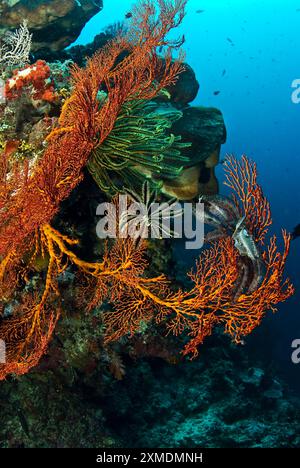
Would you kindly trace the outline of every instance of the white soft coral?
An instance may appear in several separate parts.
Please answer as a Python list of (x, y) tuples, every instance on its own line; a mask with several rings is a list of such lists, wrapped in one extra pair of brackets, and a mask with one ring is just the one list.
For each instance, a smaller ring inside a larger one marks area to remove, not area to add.
[(0, 70), (8, 67), (19, 66), (23, 66), (29, 62), (29, 56), (31, 48), (32, 35), (29, 31), (27, 26), (27, 22), (25, 19), (17, 30), (13, 32), (8, 32), (2, 39), (0, 45)]

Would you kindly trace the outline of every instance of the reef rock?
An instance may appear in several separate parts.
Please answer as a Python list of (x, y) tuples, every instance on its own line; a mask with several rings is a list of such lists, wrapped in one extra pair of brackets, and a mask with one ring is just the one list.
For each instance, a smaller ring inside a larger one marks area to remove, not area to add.
[(196, 97), (198, 93), (199, 89), (199, 84), (196, 78), (195, 72), (193, 70), (191, 66), (186, 63), (184, 65), (184, 71), (180, 74), (178, 79), (176, 83), (172, 87), (168, 88), (168, 90), (171, 96), (172, 101), (176, 104), (185, 105), (191, 103)]
[(177, 197), (182, 200), (190, 200), (201, 194), (212, 195), (218, 193), (219, 188), (214, 169), (219, 162), (219, 158), (221, 146), (226, 142), (226, 129), (223, 117), (221, 111), (215, 108), (195, 107), (186, 106), (182, 111), (183, 117), (173, 124), (172, 131), (175, 134), (181, 135), (183, 141), (192, 143), (192, 147), (185, 149), (190, 161), (190, 166), (185, 168), (179, 177), (175, 179), (165, 181), (163, 189), (166, 194)]
[(32, 48), (33, 52), (39, 50), (49, 50), (56, 51), (66, 47), (76, 40), (82, 29), (89, 19), (95, 15), (103, 6), (102, 0), (43, 0), (0, 0), (0, 36), (8, 30), (16, 29), (26, 18), (30, 30), (33, 34), (33, 41)]

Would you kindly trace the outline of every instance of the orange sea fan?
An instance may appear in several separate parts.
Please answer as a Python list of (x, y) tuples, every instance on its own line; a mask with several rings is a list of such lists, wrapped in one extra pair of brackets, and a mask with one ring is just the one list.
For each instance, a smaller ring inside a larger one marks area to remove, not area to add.
[[(64, 271), (66, 265), (59, 254), (53, 251), (52, 241), (42, 233), (36, 233), (30, 244), (23, 247), (24, 258), (20, 258), (16, 253), (12, 252), (0, 262), (0, 291), (1, 295), (0, 305), (1, 309), (0, 330), (0, 338), (5, 344), (6, 349), (5, 364), (0, 364), (0, 380), (10, 373), (23, 374), (38, 363), (40, 357), (44, 354), (51, 337), (60, 314), (60, 304), (57, 283), (58, 275)], [(34, 269), (34, 264), (39, 255), (47, 267), (44, 285), (40, 277), (35, 288), (33, 281), (30, 285), (27, 275), (32, 276)], [(27, 287), (23, 286), (27, 283)]]
[[(163, 61), (157, 57), (156, 48), (162, 46), (175, 46), (166, 39), (166, 34), (182, 20), (185, 0), (158, 0), (160, 16), (151, 1), (142, 1), (134, 12), (132, 27), (126, 35), (115, 39), (88, 61), (86, 69), (73, 68), (73, 94), (63, 107), (58, 125), (48, 137), (48, 147), (34, 169), (17, 164), (12, 166), (7, 152), (2, 159), (0, 170), (0, 285), (1, 299), (0, 336), (7, 344), (7, 363), (0, 366), (0, 380), (10, 373), (23, 374), (36, 364), (46, 349), (61, 309), (58, 278), (69, 265), (81, 272), (87, 280), (83, 293), (87, 295), (90, 309), (102, 304), (106, 300), (111, 302), (111, 310), (103, 314), (106, 343), (137, 332), (143, 323), (153, 321), (166, 325), (168, 332), (190, 338), (184, 349), (184, 354), (197, 355), (198, 347), (218, 324), (238, 343), (260, 323), (267, 310), (274, 310), (278, 303), (287, 299), (294, 291), (289, 281), (283, 279), (285, 262), (288, 254), (290, 237), (284, 232), (285, 253), (279, 254), (274, 237), (267, 248), (263, 246), (271, 220), (270, 207), (257, 181), (256, 165), (244, 157), (240, 162), (230, 157), (225, 164), (228, 184), (242, 216), (246, 218), (247, 228), (263, 249), (262, 256), (266, 271), (263, 280), (252, 293), (235, 296), (239, 279), (239, 254), (230, 236), (215, 243), (201, 254), (195, 272), (189, 274), (193, 284), (192, 289), (174, 291), (165, 276), (147, 277), (146, 245), (127, 239), (118, 239), (111, 249), (107, 243), (102, 262), (88, 262), (75, 255), (73, 247), (78, 243), (58, 232), (49, 223), (58, 211), (61, 201), (65, 199), (82, 178), (82, 171), (92, 150), (98, 147), (107, 138), (124, 103), (139, 99), (152, 99), (163, 88), (174, 82), (182, 68), (180, 60), (172, 62), (169, 48)], [(39, 276), (37, 289), (29, 292), (24, 286), (29, 284), (28, 277), (35, 270), (38, 256), (46, 263), (45, 271)], [(103, 91), (105, 98), (99, 107), (99, 91)], [(12, 306), (9, 312), (3, 313), (7, 304)], [(43, 273), (46, 281), (42, 287)]]
[(224, 164), (225, 176), (225, 183), (232, 191), (232, 196), (238, 209), (239, 209), (241, 216), (245, 216), (248, 229), (253, 236), (256, 242), (263, 244), (266, 235), (269, 227), (272, 223), (270, 205), (263, 193), (262, 187), (258, 184), (257, 177), (257, 167), (256, 163), (252, 161), (245, 156), (238, 160), (232, 156), (227, 156)]
[[(84, 69), (74, 67), (72, 75), (73, 87), (73, 94), (65, 103), (59, 121), (59, 126), (51, 132), (48, 138), (48, 147), (36, 166), (29, 174), (25, 185), (14, 178), (17, 188), (14, 192), (14, 196), (6, 199), (5, 210), (0, 211), (0, 256), (5, 256), (11, 248), (16, 250), (23, 240), (41, 226), (49, 222), (57, 212), (61, 201), (67, 198), (82, 177), (82, 171), (92, 150), (98, 147), (110, 133), (123, 104), (134, 99), (151, 99), (158, 94), (160, 90), (174, 82), (182, 69), (181, 61), (172, 61), (171, 52), (172, 44), (167, 41), (166, 34), (183, 19), (185, 0), (175, 0), (171, 2), (164, 0), (159, 0), (158, 4), (161, 9), (161, 16), (153, 1), (142, 2), (136, 10), (135, 22), (141, 22), (139, 32), (128, 32), (127, 36), (120, 36), (110, 42), (90, 59)], [(156, 50), (162, 44), (170, 46), (164, 61), (158, 58)], [(102, 106), (99, 105), (98, 94), (101, 89), (106, 92), (106, 98)], [(156, 16), (155, 34), (149, 34), (150, 24)], [(1, 192), (1, 198), (6, 197)]]
[(0, 363), (0, 381), (10, 374), (21, 375), (27, 373), (31, 368), (36, 366), (46, 351), (49, 342), (51, 338), (59, 316), (59, 310), (52, 312), (45, 317), (39, 317), (36, 323), (35, 311), (30, 300), (28, 310), (24, 311), (25, 305), (24, 303), (20, 317), (15, 310), (16, 317), (3, 320), (0, 326), (0, 333), (1, 339), (5, 344), (5, 363)]
[[(241, 262), (240, 254), (230, 236), (215, 242), (202, 253), (197, 263), (196, 271), (189, 275), (194, 284), (190, 291), (179, 291), (175, 293), (169, 289), (165, 277), (162, 284), (149, 281), (148, 285), (143, 284), (143, 279), (136, 278), (132, 283), (133, 289), (128, 288), (120, 283), (119, 287), (124, 293), (121, 304), (117, 304), (116, 310), (104, 315), (106, 327), (106, 342), (113, 340), (132, 330), (130, 324), (135, 323), (134, 328), (138, 330), (138, 324), (141, 319), (141, 307), (145, 304), (145, 321), (155, 317), (156, 322), (165, 324), (169, 332), (177, 335), (184, 334), (191, 337), (182, 353), (197, 356), (199, 345), (203, 343), (205, 337), (211, 334), (214, 326), (219, 325), (223, 326), (226, 333), (230, 335), (235, 342), (241, 342), (243, 337), (252, 332), (257, 327), (268, 310), (276, 311), (276, 304), (284, 301), (294, 293), (294, 289), (289, 280), (284, 280), (284, 269), (290, 245), (290, 236), (283, 232), (284, 250), (282, 254), (278, 251), (275, 236), (263, 250), (261, 259), (265, 270), (262, 280), (253, 291), (243, 294), (239, 287)], [(231, 156), (227, 159), (225, 168), (227, 177), (227, 183), (233, 190), (233, 197), (241, 215), (246, 217), (246, 223), (256, 242), (263, 245), (271, 220), (270, 207), (257, 180), (257, 169), (255, 164), (243, 156), (240, 162)]]
[[(7, 363), (1, 367), (1, 379), (11, 372), (24, 373), (36, 363), (45, 350), (58, 317), (60, 308), (57, 284), (57, 278), (69, 262), (102, 285), (111, 277), (116, 297), (120, 297), (121, 284), (131, 285), (137, 275), (134, 258), (139, 256), (133, 248), (130, 263), (126, 260), (128, 247), (124, 244), (118, 254), (114, 254), (115, 249), (100, 263), (93, 264), (80, 260), (70, 249), (76, 243), (54, 230), (48, 224), (58, 211), (61, 201), (66, 199), (82, 178), (82, 171), (92, 150), (100, 145), (110, 133), (123, 103), (138, 99), (152, 99), (165, 87), (173, 83), (182, 69), (181, 61), (172, 61), (171, 48), (175, 45), (168, 42), (166, 34), (183, 19), (185, 0), (158, 0), (158, 2), (147, 1), (140, 3), (135, 12), (133, 30), (140, 23), (138, 30), (128, 32), (126, 36), (118, 36), (89, 60), (85, 70), (74, 67), (72, 75), (73, 93), (63, 107), (58, 126), (47, 138), (48, 145), (44, 153), (34, 167), (29, 168), (28, 164), (14, 163), (11, 153), (5, 151), (1, 158), (0, 177), (0, 285), (1, 300), (0, 336), (7, 344)], [(44, 289), (41, 294), (24, 292), (23, 287), (28, 281), (36, 259), (40, 254), (47, 264)], [(169, 46), (164, 61), (158, 58), (156, 49), (162, 45)], [(106, 92), (106, 98), (100, 107), (98, 97), (99, 90)], [(11, 300), (10, 314), (3, 312)], [(155, 16), (155, 32), (149, 34)], [(115, 262), (120, 266), (112, 268)]]
[[(241, 343), (244, 337), (251, 333), (261, 322), (266, 313), (270, 310), (275, 313), (277, 304), (286, 300), (294, 293), (294, 288), (288, 279), (284, 280), (283, 276), (286, 259), (289, 251), (290, 238), (284, 231), (284, 250), (282, 254), (277, 250), (276, 237), (272, 238), (269, 245), (263, 255), (266, 270), (264, 278), (262, 282), (258, 288), (250, 294), (242, 294), (236, 300), (234, 295), (235, 291), (235, 281), (230, 285), (226, 295), (221, 294), (211, 298), (207, 306), (207, 313), (213, 309), (213, 325), (222, 325), (226, 334), (230, 335), (234, 342)], [(190, 325), (192, 340), (185, 347), (184, 354), (191, 354), (196, 357), (198, 353), (198, 346), (202, 343), (206, 333), (202, 328), (202, 323)], [(223, 258), (229, 260), (230, 255), (234, 254), (236, 258), (231, 266), (229, 264), (227, 272), (237, 272), (238, 268), (237, 255), (230, 243), (229, 239), (221, 246)], [(212, 269), (222, 268), (222, 263), (217, 255), (210, 263)], [(206, 263), (204, 258), (204, 269)], [(223, 268), (227, 269), (224, 263)]]

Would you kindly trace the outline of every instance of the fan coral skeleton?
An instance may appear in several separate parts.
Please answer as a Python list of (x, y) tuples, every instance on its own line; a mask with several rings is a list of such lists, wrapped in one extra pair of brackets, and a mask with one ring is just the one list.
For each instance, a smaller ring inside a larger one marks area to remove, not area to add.
[(10, 32), (5, 35), (2, 39), (2, 43), (0, 46), (0, 71), (8, 67), (24, 66), (25, 64), (29, 62), (29, 56), (31, 48), (31, 42), (32, 36), (29, 31), (27, 26), (27, 22), (25, 19), (18, 29), (14, 32)]

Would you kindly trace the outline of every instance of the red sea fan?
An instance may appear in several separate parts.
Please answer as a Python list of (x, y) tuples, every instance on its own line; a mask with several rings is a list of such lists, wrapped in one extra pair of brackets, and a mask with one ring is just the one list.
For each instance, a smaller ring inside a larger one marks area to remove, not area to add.
[[(167, 41), (166, 34), (182, 20), (185, 0), (158, 0), (160, 16), (151, 1), (143, 1), (134, 12), (132, 29), (126, 35), (115, 39), (89, 60), (86, 69), (73, 68), (73, 93), (63, 107), (58, 126), (50, 133), (46, 150), (34, 168), (10, 164), (9, 151), (3, 156), (0, 171), (0, 283), (1, 299), (0, 338), (7, 343), (7, 363), (0, 365), (0, 380), (10, 373), (25, 373), (36, 364), (45, 351), (60, 313), (60, 294), (57, 278), (70, 264), (88, 279), (85, 294), (90, 296), (90, 308), (100, 305), (104, 300), (111, 301), (111, 312), (104, 313), (105, 335), (106, 343), (137, 332), (142, 323), (153, 321), (164, 324), (169, 332), (189, 338), (183, 353), (197, 355), (198, 347), (217, 325), (223, 326), (226, 333), (238, 342), (258, 325), (268, 310), (275, 310), (277, 304), (287, 299), (294, 291), (289, 281), (283, 279), (290, 238), (284, 233), (285, 248), (283, 255), (278, 251), (274, 237), (264, 250), (262, 256), (266, 271), (263, 280), (251, 294), (241, 294), (236, 298), (237, 283), (239, 279), (239, 254), (231, 237), (219, 240), (201, 255), (195, 272), (190, 275), (193, 285), (191, 289), (174, 291), (165, 276), (147, 277), (147, 264), (144, 245), (128, 239), (118, 239), (111, 251), (107, 246), (102, 262), (87, 262), (76, 255), (73, 248), (77, 243), (53, 228), (50, 224), (62, 201), (67, 198), (82, 178), (82, 171), (92, 150), (102, 144), (109, 134), (124, 103), (139, 99), (152, 99), (163, 88), (174, 82), (182, 68), (181, 61), (171, 61), (170, 51), (175, 44)], [(257, 181), (256, 167), (244, 157), (241, 163), (232, 158), (226, 163), (227, 181), (234, 193), (234, 199), (257, 243), (263, 244), (271, 218), (268, 204)], [(39, 256), (45, 264), (45, 281), (33, 294), (22, 288)], [(156, 47), (167, 46), (165, 61), (158, 60)], [(103, 105), (99, 106), (98, 91), (103, 89), (107, 95)], [(11, 306), (9, 313), (4, 314), (5, 306)]]
[[(37, 256), (42, 256), (44, 262), (48, 262), (44, 289), (41, 294), (25, 295), (24, 300), (16, 300), (8, 317), (0, 317), (0, 338), (6, 341), (8, 346), (7, 363), (1, 366), (1, 379), (11, 372), (22, 373), (37, 363), (49, 340), (59, 313), (59, 296), (56, 281), (58, 275), (64, 270), (67, 263), (72, 263), (81, 270), (97, 279), (111, 276), (116, 283), (122, 278), (128, 278), (127, 268), (121, 268), (124, 272), (107, 270), (104, 263), (89, 264), (77, 258), (69, 248), (76, 243), (52, 229), (49, 224), (59, 209), (61, 202), (67, 198), (82, 178), (82, 171), (92, 150), (101, 144), (111, 131), (123, 104), (135, 99), (153, 99), (161, 89), (173, 83), (182, 69), (181, 61), (172, 61), (170, 50), (175, 46), (167, 41), (166, 34), (183, 19), (185, 0), (164, 1), (158, 0), (158, 10), (154, 2), (144, 1), (136, 9), (132, 32), (116, 38), (90, 59), (85, 69), (73, 68), (73, 94), (66, 102), (62, 110), (58, 127), (47, 137), (48, 145), (44, 153), (33, 167), (15, 164), (6, 151), (3, 156), (0, 171), (0, 278), (1, 308), (16, 295), (22, 295), (22, 286)], [(34, 96), (41, 98), (41, 87), (49, 70), (41, 61), (36, 68), (30, 66), (26, 81), (16, 74), (16, 87), (12, 81), (8, 90), (8, 97), (15, 98), (10, 92), (23, 90), (27, 85), (32, 85)], [(162, 45), (168, 46), (165, 61), (159, 60), (155, 50)], [(103, 105), (99, 107), (98, 92), (104, 88), (108, 97)], [(155, 31), (149, 35), (155, 17)], [(138, 23), (139, 29), (134, 31)]]
[[(21, 188), (18, 180), (14, 179), (18, 189), (13, 197), (7, 201), (5, 211), (0, 212), (0, 255), (5, 256), (11, 249), (15, 249), (40, 226), (49, 222), (57, 212), (61, 201), (67, 198), (82, 177), (82, 171), (92, 150), (98, 147), (110, 133), (123, 104), (131, 100), (142, 99), (151, 99), (157, 95), (161, 89), (173, 83), (182, 69), (181, 60), (173, 61), (170, 52), (173, 46), (166, 38), (167, 33), (182, 21), (186, 0), (178, 0), (171, 2), (159, 0), (160, 15), (153, 2), (147, 1), (141, 3), (135, 11), (133, 27), (126, 36), (120, 36), (110, 42), (89, 60), (86, 69), (73, 68), (73, 94), (66, 102), (62, 110), (58, 126), (48, 137), (48, 147), (39, 162), (29, 175), (27, 184)], [(164, 60), (158, 59), (156, 48), (163, 44), (169, 47)], [(106, 88), (107, 98), (103, 106), (99, 108), (98, 91)], [(153, 24), (155, 24), (154, 34), (148, 34)], [(138, 32), (134, 26), (139, 25)]]
[[(262, 280), (252, 292), (237, 295), (240, 279), (240, 254), (230, 236), (215, 242), (200, 255), (195, 272), (190, 273), (190, 277), (195, 285), (188, 291), (179, 291), (175, 293), (169, 288), (166, 278), (144, 280), (143, 276), (132, 277), (126, 284), (119, 283), (121, 302), (114, 301), (115, 309), (104, 316), (107, 342), (120, 338), (124, 334), (138, 330), (140, 322), (155, 319), (157, 323), (164, 323), (168, 331), (176, 335), (186, 335), (190, 337), (182, 353), (197, 356), (199, 345), (203, 343), (205, 337), (211, 334), (214, 327), (220, 325), (233, 340), (238, 343), (258, 326), (268, 311), (276, 311), (276, 306), (290, 297), (294, 292), (294, 288), (288, 279), (284, 279), (284, 271), (290, 245), (290, 236), (283, 231), (284, 247), (283, 254), (278, 250), (274, 236), (264, 248), (262, 258), (265, 271)], [(257, 166), (244, 156), (240, 162), (231, 156), (226, 163), (227, 183), (233, 190), (232, 195), (242, 215), (246, 216), (246, 222), (254, 236), (257, 243), (263, 243), (271, 223), (270, 207), (257, 180)]]

